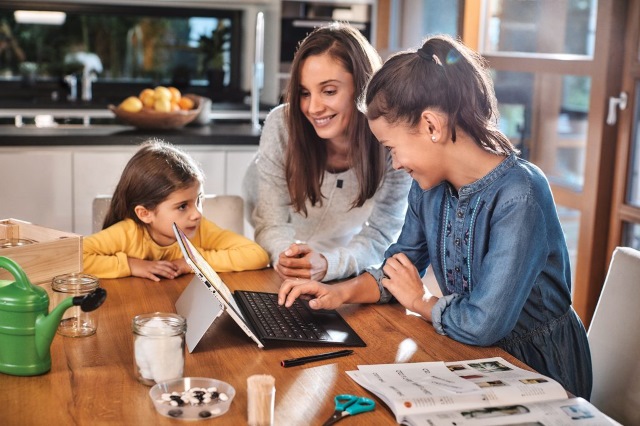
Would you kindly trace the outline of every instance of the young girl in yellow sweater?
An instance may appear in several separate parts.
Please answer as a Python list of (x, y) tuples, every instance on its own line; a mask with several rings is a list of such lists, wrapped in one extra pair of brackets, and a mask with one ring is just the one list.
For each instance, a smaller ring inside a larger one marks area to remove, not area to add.
[(101, 231), (85, 238), (83, 242), (83, 254), (84, 272), (103, 278), (115, 278), (133, 276), (159, 281), (162, 277), (171, 279), (191, 271), (183, 257), (172, 229), (173, 222), (179, 226), (215, 271), (222, 272), (258, 269), (265, 267), (269, 261), (267, 253), (256, 243), (231, 231), (222, 229), (202, 216), (203, 183), (204, 177), (200, 168), (190, 156), (168, 143), (152, 139), (144, 143), (129, 161), (124, 170), (114, 193)]

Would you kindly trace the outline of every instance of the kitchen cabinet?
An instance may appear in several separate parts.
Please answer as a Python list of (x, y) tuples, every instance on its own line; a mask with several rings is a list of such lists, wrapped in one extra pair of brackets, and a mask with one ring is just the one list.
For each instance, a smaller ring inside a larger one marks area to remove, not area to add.
[(72, 153), (74, 165), (73, 170), (73, 205), (74, 221), (73, 226), (74, 232), (84, 235), (91, 234), (92, 214), (92, 201), (98, 195), (112, 195), (125, 165), (136, 150), (136, 146), (131, 147), (118, 147), (114, 151), (104, 147)]
[[(244, 174), (254, 157), (257, 150), (257, 146), (255, 149), (247, 151), (233, 151), (227, 152), (227, 168), (225, 193), (228, 194), (243, 195), (242, 188), (242, 183)], [(254, 239), (254, 230), (247, 220), (245, 214), (244, 225), (244, 235), (251, 239)]]
[(46, 227), (71, 232), (73, 227), (72, 204), (72, 156), (70, 152), (53, 149), (36, 148), (29, 150), (5, 148), (0, 152), (0, 181), (2, 185), (0, 192), (0, 219), (14, 218), (23, 220)]
[[(91, 234), (92, 214), (92, 201), (98, 195), (112, 194), (125, 165), (137, 149), (135, 145), (99, 146), (57, 146), (46, 150), (34, 147), (0, 147), (0, 160), (3, 165), (0, 174), (5, 187), (0, 193), (0, 218), (13, 217), (56, 229), (86, 235)], [(257, 149), (257, 145), (179, 145), (199, 163), (205, 174), (205, 194), (232, 194), (241, 195), (241, 184), (246, 168)], [(253, 230), (246, 224), (245, 236), (253, 237)]]

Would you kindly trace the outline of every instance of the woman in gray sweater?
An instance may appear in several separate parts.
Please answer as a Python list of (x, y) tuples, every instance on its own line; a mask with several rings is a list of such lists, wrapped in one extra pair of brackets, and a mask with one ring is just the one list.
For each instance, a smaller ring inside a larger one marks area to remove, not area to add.
[(333, 23), (314, 30), (299, 46), (294, 59), (285, 103), (271, 111), (264, 124), (258, 152), (244, 179), (245, 198), (250, 221), (255, 229), (255, 239), (270, 255), (272, 264), (282, 278), (298, 277), (326, 281), (346, 278), (358, 274), (368, 267), (382, 263), (383, 253), (399, 234), (406, 210), (410, 178), (405, 172), (393, 170), (390, 157), (370, 132), (365, 116), (356, 109), (357, 99), (364, 90), (369, 77), (381, 66), (380, 57), (360, 32), (347, 24)]

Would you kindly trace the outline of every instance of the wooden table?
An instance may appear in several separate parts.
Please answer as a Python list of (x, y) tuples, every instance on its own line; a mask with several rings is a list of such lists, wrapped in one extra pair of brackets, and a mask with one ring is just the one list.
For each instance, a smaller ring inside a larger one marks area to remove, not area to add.
[[(290, 368), (280, 367), (280, 360), (316, 354), (341, 348), (337, 347), (288, 346), (271, 349), (259, 349), (225, 313), (212, 327), (192, 354), (186, 353), (185, 376), (210, 377), (230, 383), (237, 391), (229, 412), (220, 417), (201, 422), (207, 424), (243, 425), (247, 420), (246, 378), (254, 374), (271, 374), (276, 380), (275, 425), (320, 425), (333, 413), (333, 397), (341, 392), (368, 395), (377, 401), (376, 411), (341, 420), (340, 425), (396, 424), (391, 411), (380, 401), (350, 379), (344, 371), (357, 369), (357, 365), (401, 362), (450, 361), (500, 356), (521, 367), (528, 367), (500, 349), (469, 346), (437, 334), (431, 325), (416, 316), (408, 315), (399, 304), (386, 305), (348, 305), (338, 309), (367, 344), (367, 348), (355, 348), (354, 355)], [(184, 422), (164, 417), (157, 413), (148, 395), (150, 388), (137, 382), (134, 375), (132, 319), (136, 314), (160, 311), (175, 312), (174, 303), (194, 275), (187, 275), (174, 280), (164, 280), (158, 283), (138, 278), (100, 281), (109, 294), (105, 303), (98, 311), (99, 321), (97, 335), (83, 338), (72, 338), (56, 335), (51, 347), (52, 371), (40, 376), (23, 377), (0, 374), (0, 423), (4, 425), (174, 425)], [(220, 274), (231, 289), (254, 289), (276, 291), (281, 281), (275, 272), (268, 270)]]

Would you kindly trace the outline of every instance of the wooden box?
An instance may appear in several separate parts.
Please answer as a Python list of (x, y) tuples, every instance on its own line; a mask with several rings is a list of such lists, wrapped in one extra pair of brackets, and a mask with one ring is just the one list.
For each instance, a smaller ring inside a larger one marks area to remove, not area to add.
[[(34, 284), (41, 284), (52, 280), (55, 276), (68, 273), (81, 272), (83, 268), (82, 259), (82, 236), (34, 225), (28, 222), (15, 219), (0, 220), (0, 256), (8, 257), (17, 263), (25, 272), (30, 281)], [(7, 271), (0, 268), (0, 279), (13, 280), (13, 276)]]

